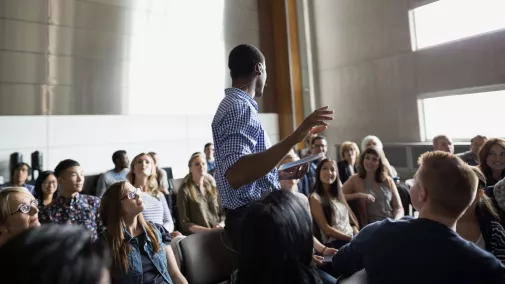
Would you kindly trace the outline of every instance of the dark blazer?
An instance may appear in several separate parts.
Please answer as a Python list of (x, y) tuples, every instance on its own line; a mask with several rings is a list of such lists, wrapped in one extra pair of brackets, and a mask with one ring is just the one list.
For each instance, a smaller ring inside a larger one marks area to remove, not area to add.
[[(338, 162), (337, 165), (338, 170), (341, 183), (343, 184), (349, 179), (352, 174), (349, 168), (347, 161), (343, 160)], [(354, 173), (357, 173), (358, 171), (357, 165), (354, 165)]]

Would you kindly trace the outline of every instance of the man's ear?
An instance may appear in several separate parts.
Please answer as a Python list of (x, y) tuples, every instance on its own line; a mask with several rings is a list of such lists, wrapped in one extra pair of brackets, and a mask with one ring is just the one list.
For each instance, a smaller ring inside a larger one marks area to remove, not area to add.
[(425, 202), (427, 199), (428, 192), (427, 191), (422, 185), (420, 185), (419, 192), (419, 197), (420, 201), (421, 201)]

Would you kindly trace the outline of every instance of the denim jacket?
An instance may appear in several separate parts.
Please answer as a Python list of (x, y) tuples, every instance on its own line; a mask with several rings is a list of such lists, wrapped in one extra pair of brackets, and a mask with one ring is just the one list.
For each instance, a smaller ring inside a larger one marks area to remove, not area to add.
[[(142, 284), (143, 280), (142, 259), (137, 238), (133, 238), (125, 228), (122, 229), (126, 240), (130, 243), (131, 247), (130, 253), (128, 255), (128, 272), (125, 273), (121, 268), (113, 268), (111, 272), (113, 281), (113, 283), (121, 283)], [(144, 249), (155, 266), (166, 282), (172, 284), (173, 282), (170, 277), (168, 270), (167, 257), (165, 249), (165, 243), (163, 242), (162, 235), (156, 225), (149, 223), (154, 229), (155, 234), (156, 233), (160, 247), (159, 251), (156, 254), (153, 250), (153, 246), (151, 240), (145, 231), (141, 234), (146, 234), (145, 237), (146, 241), (144, 247)], [(99, 241), (105, 241), (110, 248), (109, 240), (111, 236), (106, 228), (99, 236)]]

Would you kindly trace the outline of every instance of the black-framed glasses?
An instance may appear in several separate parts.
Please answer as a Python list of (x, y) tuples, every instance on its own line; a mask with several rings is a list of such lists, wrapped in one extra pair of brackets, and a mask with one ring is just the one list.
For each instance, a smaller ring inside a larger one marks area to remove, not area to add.
[(127, 198), (130, 199), (136, 199), (134, 198), (138, 195), (140, 195), (140, 190), (139, 188), (135, 188), (135, 190), (127, 193), (126, 196), (125, 196), (120, 200), (123, 200)]
[(38, 201), (35, 199), (31, 201), (30, 204), (21, 204), (15, 212), (11, 213), (11, 216), (19, 212), (26, 214), (29, 213), (32, 207), (37, 207), (38, 205)]

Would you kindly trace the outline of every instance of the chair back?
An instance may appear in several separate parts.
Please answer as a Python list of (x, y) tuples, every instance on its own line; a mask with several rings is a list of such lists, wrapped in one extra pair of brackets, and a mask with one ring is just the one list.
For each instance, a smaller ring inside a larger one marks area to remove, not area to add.
[(346, 278), (342, 279), (339, 278), (337, 282), (337, 284), (366, 284), (368, 283), (367, 276), (365, 269), (363, 269), (359, 271)]
[(238, 254), (232, 248), (231, 243), (223, 229), (193, 234), (180, 241), (177, 246), (177, 252), (179, 255), (181, 266), (181, 271), (189, 283), (194, 284), (216, 284), (229, 280), (230, 276), (238, 266)]

